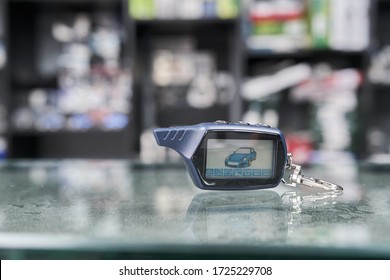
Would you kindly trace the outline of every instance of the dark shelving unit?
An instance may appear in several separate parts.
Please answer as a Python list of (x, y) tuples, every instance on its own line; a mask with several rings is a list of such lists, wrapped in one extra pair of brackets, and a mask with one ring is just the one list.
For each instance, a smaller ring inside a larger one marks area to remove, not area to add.
[[(277, 52), (247, 49), (245, 42), (245, 34), (247, 27), (246, 15), (242, 10), (237, 18), (229, 19), (211, 18), (189, 19), (136, 19), (131, 16), (128, 0), (6, 0), (0, 2), (0, 16), (3, 20), (0, 24), (0, 37), (4, 38), (8, 53), (8, 62), (6, 67), (0, 70), (0, 89), (7, 94), (1, 94), (0, 101), (6, 107), (9, 118), (28, 90), (35, 88), (51, 89), (58, 87), (57, 73), (49, 70), (54, 56), (47, 55), (60, 47), (55, 41), (47, 45), (48, 20), (59, 15), (98, 11), (111, 11), (118, 17), (122, 30), (121, 55), (123, 59), (131, 58), (133, 81), (132, 110), (127, 128), (117, 131), (109, 131), (94, 129), (83, 131), (67, 131), (63, 130), (46, 132), (32, 130), (18, 131), (9, 122), (6, 136), (9, 144), (8, 153), (10, 158), (51, 158), (74, 157), (105, 158), (127, 158), (138, 154), (140, 147), (140, 135), (145, 131), (157, 126), (165, 126), (191, 124), (219, 119), (234, 121), (240, 120), (252, 103), (241, 98), (240, 87), (247, 77), (254, 77), (260, 64), (277, 64), (287, 60), (293, 63), (305, 62), (311, 65), (325, 61), (335, 69), (354, 68), (361, 70), (363, 82), (358, 91), (357, 123), (352, 150), (360, 158), (365, 158), (372, 152), (369, 147), (367, 132), (373, 126), (382, 127), (384, 131), (389, 131), (385, 124), (390, 123), (390, 115), (386, 109), (389, 99), (390, 86), (374, 85), (369, 81), (368, 74), (373, 54), (386, 45), (390, 45), (389, 29), (390, 23), (390, 1), (380, 0), (371, 1), (370, 18), (370, 43), (367, 49), (362, 51), (344, 51), (328, 49), (301, 49), (289, 52)], [(183, 99), (188, 86), (160, 87), (153, 82), (152, 72), (153, 54), (156, 40), (161, 37), (170, 38), (182, 38), (189, 37), (194, 40), (194, 51), (213, 53), (216, 70), (229, 73), (237, 86), (232, 100), (227, 104), (200, 109), (189, 106)], [(309, 129), (312, 104), (306, 103), (292, 105), (288, 97), (288, 91), (280, 92), (273, 105), (279, 112), (280, 128), (287, 131), (295, 129), (299, 131)], [(180, 96), (178, 106), (163, 108), (161, 101), (169, 90)]]
[[(358, 104), (356, 108), (349, 117), (354, 119), (354, 123), (351, 129), (352, 139), (349, 149), (357, 159), (365, 159), (368, 155), (366, 134), (369, 126), (367, 118), (372, 112), (372, 96), (373, 89), (368, 80), (368, 74), (375, 34), (370, 30), (370, 41), (367, 47), (362, 50), (350, 50), (334, 49), (330, 47), (318, 47), (300, 48), (289, 51), (276, 51), (265, 49), (256, 50), (244, 47), (242, 54), (242, 77), (254, 77), (258, 75), (260, 67), (269, 68), (271, 74), (273, 66), (287, 62), (291, 65), (302, 63), (312, 66), (324, 63), (328, 64), (333, 70), (338, 70), (350, 68), (358, 69), (362, 77), (363, 82), (357, 89), (357, 95)], [(314, 138), (321, 137), (315, 132), (317, 124), (313, 122), (313, 113), (316, 109), (317, 105), (312, 101), (308, 102), (294, 103), (289, 99), (290, 89), (286, 89), (276, 94), (268, 101), (261, 105), (266, 108), (270, 106), (278, 112), (279, 116), (278, 127), (287, 134), (285, 135), (310, 132)], [(373, 1), (368, 11), (370, 23), (376, 20), (377, 15), (375, 9), (377, 2)], [(256, 102), (242, 100), (242, 111), (248, 110), (252, 104)], [(248, 31), (247, 20), (241, 20), (245, 26), (247, 33)], [(321, 2), (317, 0), (317, 5)]]
[[(361, 105), (364, 109), (365, 122), (365, 131), (366, 141), (364, 146), (367, 156), (378, 154), (390, 154), (390, 147), (388, 144), (390, 140), (390, 125), (390, 114), (388, 108), (388, 104), (390, 104), (390, 85), (382, 83), (378, 83), (375, 81), (370, 81), (368, 78), (366, 85), (368, 93), (365, 99), (361, 101)], [(372, 3), (372, 24), (371, 28), (372, 38), (372, 45), (370, 51), (369, 66), (373, 65), (375, 56), (379, 53), (386, 47), (390, 46), (390, 35), (388, 31), (390, 27), (390, 1), (386, 0), (374, 0)]]
[[(202, 109), (192, 108), (186, 104), (164, 112), (158, 105), (158, 95), (161, 99), (161, 93), (164, 89), (154, 84), (151, 77), (152, 69), (153, 40), (160, 37), (173, 38), (187, 37), (189, 34), (196, 42), (195, 51), (204, 51), (214, 53), (216, 64), (216, 70), (225, 71), (231, 74), (234, 79), (235, 83), (239, 82), (241, 72), (238, 67), (241, 63), (239, 37), (240, 27), (238, 19), (228, 19), (208, 18), (206, 19), (162, 19), (146, 20), (130, 19), (129, 24), (132, 32), (135, 51), (135, 63), (136, 67), (135, 80), (136, 81), (135, 88), (138, 94), (137, 98), (139, 103), (141, 104), (139, 113), (140, 127), (140, 133), (144, 130), (158, 126), (164, 126), (189, 124), (193, 124), (217, 119), (238, 120), (240, 115), (239, 108), (239, 104), (240, 100), (236, 98), (228, 105), (217, 105), (210, 108)], [(171, 89), (177, 91), (179, 95), (188, 89), (187, 86), (172, 86)], [(239, 95), (236, 91), (235, 96)]]
[[(55, 1), (45, 0), (9, 0), (3, 1), (9, 16), (6, 20), (9, 64), (8, 71), (9, 98), (8, 107), (10, 117), (19, 105), (21, 100), (25, 101), (30, 90), (37, 89), (51, 90), (58, 88), (58, 74), (55, 64), (62, 46), (51, 37), (51, 26), (55, 20), (69, 20), (73, 15), (82, 13), (92, 16), (99, 13), (111, 13), (118, 19), (121, 28), (125, 27), (125, 20), (123, 12), (124, 1), (118, 0), (84, 0), (80, 1), (70, 0)], [(8, 140), (9, 144), (8, 153), (10, 158), (128, 158), (136, 154), (135, 147), (137, 139), (132, 127), (134, 120), (133, 116), (129, 114), (129, 124), (124, 128), (116, 130), (109, 130), (94, 128), (79, 130), (60, 129), (52, 131), (41, 131), (34, 129), (19, 129), (14, 127), (10, 120), (8, 126)], [(121, 60), (125, 60), (129, 55), (129, 51), (127, 38), (122, 30), (121, 53)]]
[(5, 60), (3, 64), (0, 68), (0, 121), (1, 125), (0, 134), (0, 141), (4, 144), (0, 146), (0, 158), (4, 158), (8, 156), (8, 149), (9, 137), (7, 127), (7, 120), (9, 113), (9, 97), (7, 93), (9, 92), (9, 83), (8, 66), (9, 64), (7, 56), (8, 43), (7, 39), (8, 35), (7, 29), (8, 11), (6, 3), (3, 1), (1, 1), (0, 6), (0, 38), (2, 46), (2, 53), (5, 57)]

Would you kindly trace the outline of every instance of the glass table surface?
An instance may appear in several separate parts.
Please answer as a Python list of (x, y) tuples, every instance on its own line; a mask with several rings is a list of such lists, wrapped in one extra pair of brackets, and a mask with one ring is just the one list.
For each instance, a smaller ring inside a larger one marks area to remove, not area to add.
[(355, 165), (333, 165), (308, 168), (304, 174), (336, 182), (344, 187), (343, 194), (314, 190), (306, 187), (294, 188), (282, 185), (272, 189), (251, 191), (202, 191), (194, 186), (181, 163), (148, 164), (132, 161), (108, 160), (10, 161), (0, 163), (0, 259), (321, 259), (390, 258), (390, 174), (387, 170), (375, 171)]

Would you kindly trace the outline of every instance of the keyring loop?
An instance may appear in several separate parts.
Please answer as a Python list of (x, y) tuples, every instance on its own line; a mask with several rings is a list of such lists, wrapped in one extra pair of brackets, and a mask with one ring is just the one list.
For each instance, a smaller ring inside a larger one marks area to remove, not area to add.
[(293, 164), (292, 159), (292, 154), (288, 152), (287, 156), (287, 160), (286, 169), (291, 170), (292, 170), (292, 174), (289, 177), (289, 181), (287, 182), (283, 178), (282, 182), (286, 185), (296, 187), (298, 183), (299, 184), (304, 185), (308, 187), (315, 188), (320, 188), (329, 191), (341, 192), (343, 189), (342, 187), (336, 184), (327, 181), (306, 176), (301, 174), (301, 166), (299, 165)]

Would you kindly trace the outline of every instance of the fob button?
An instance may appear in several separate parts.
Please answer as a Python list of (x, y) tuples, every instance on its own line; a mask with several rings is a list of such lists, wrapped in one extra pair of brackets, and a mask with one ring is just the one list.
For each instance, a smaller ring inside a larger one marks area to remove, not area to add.
[(258, 126), (271, 127), (270, 125), (262, 123), (257, 123), (256, 125)]
[(215, 122), (215, 123), (220, 124), (228, 124), (228, 122), (223, 120), (218, 120), (216, 121)]
[(246, 125), (250, 125), (250, 123), (242, 121), (233, 122), (236, 124)]

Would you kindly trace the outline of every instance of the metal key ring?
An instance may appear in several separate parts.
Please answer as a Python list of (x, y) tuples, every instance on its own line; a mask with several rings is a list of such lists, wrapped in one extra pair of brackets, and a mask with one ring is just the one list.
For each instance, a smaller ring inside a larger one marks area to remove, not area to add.
[(292, 154), (288, 152), (287, 156), (287, 160), (286, 169), (291, 170), (292, 170), (292, 174), (289, 177), (289, 179), (287, 183), (286, 180), (282, 179), (282, 182), (288, 186), (291, 186), (296, 187), (298, 184), (313, 188), (318, 188), (323, 189), (329, 191), (342, 192), (343, 188), (340, 186), (336, 184), (327, 181), (306, 176), (301, 174), (301, 166), (299, 165), (293, 164), (292, 159)]

